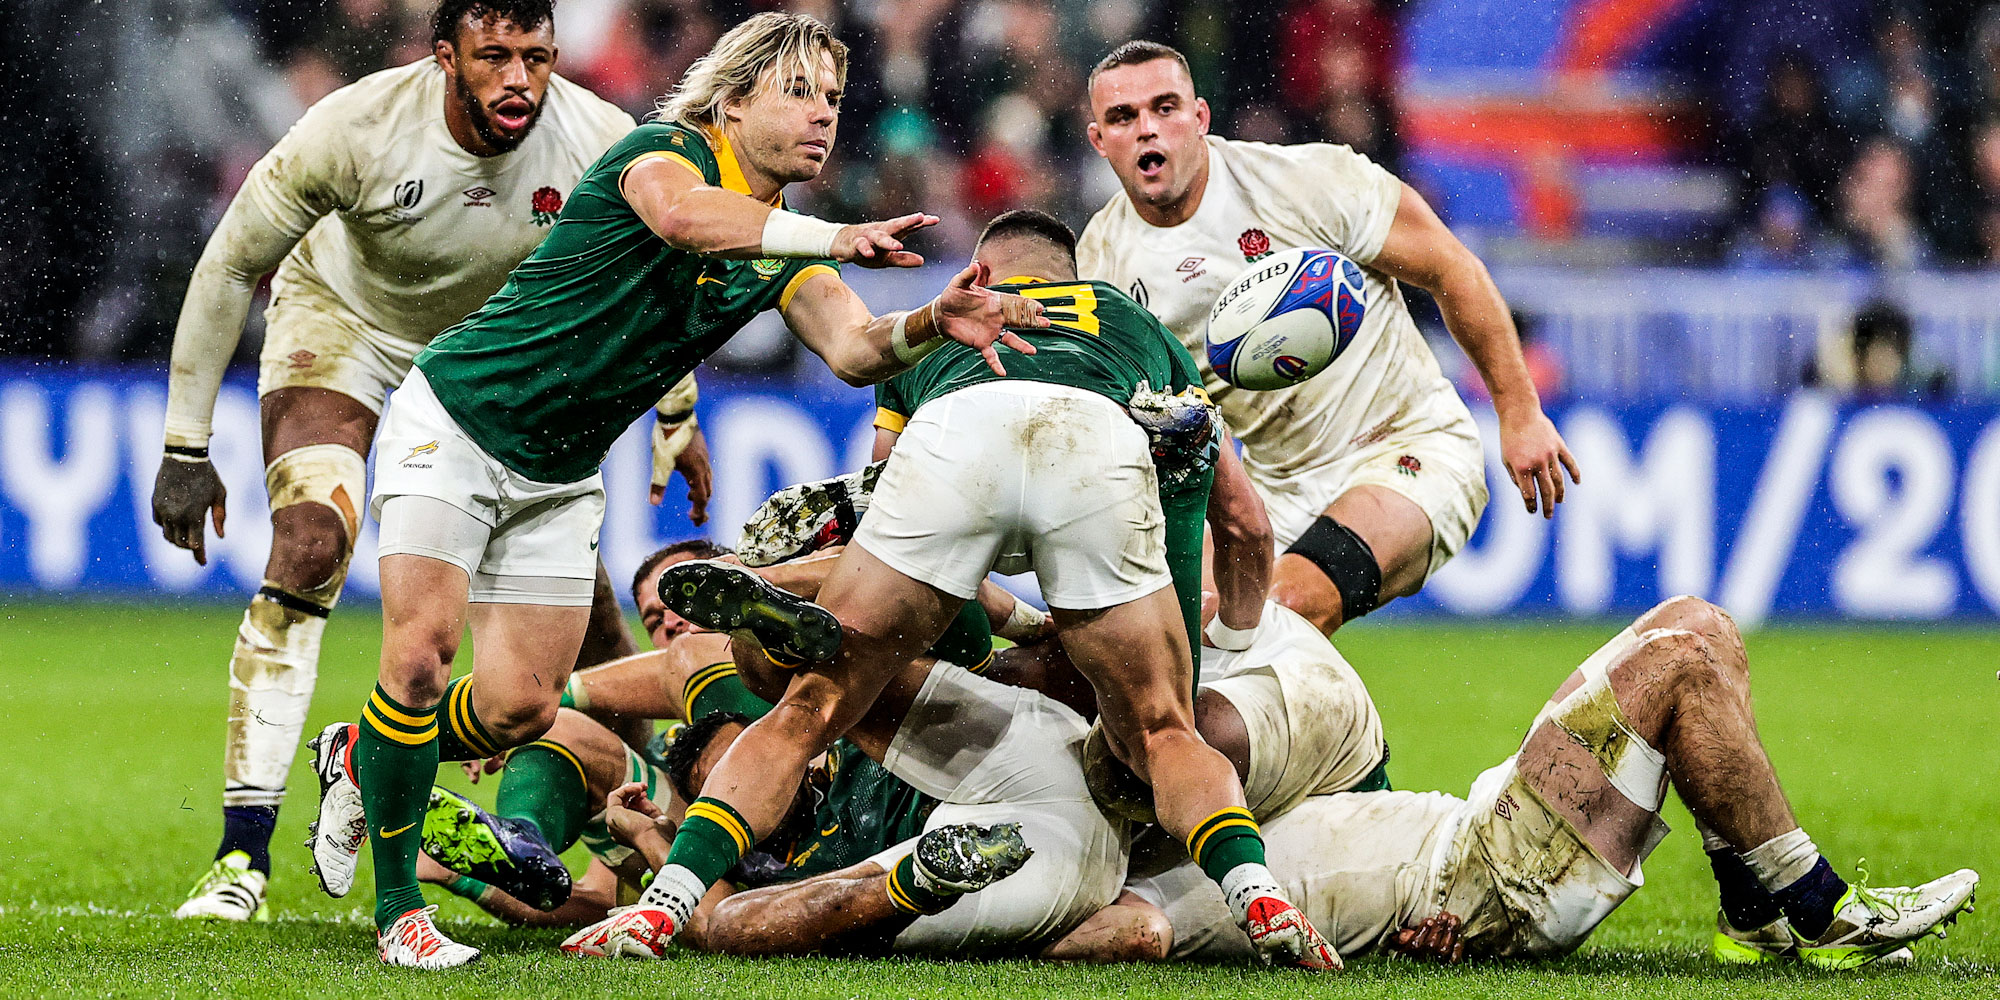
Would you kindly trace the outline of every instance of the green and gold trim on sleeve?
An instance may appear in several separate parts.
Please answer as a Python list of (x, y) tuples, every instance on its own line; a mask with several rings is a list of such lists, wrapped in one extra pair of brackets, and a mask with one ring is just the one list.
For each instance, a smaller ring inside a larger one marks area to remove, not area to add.
[(621, 190), (625, 177), (634, 167), (649, 159), (662, 159), (679, 164), (693, 173), (698, 180), (705, 184), (708, 182), (702, 170), (691, 160), (677, 153), (661, 150), (655, 150), (641, 153), (629, 160), (620, 171), (617, 185)]
[(886, 407), (878, 407), (874, 420), (874, 427), (900, 434), (906, 428), (909, 417)]
[(362, 721), (379, 735), (394, 742), (412, 746), (420, 745), (435, 739), (438, 733), (435, 711), (413, 712), (406, 711), (388, 701), (379, 690), (372, 694), (362, 711)]
[(814, 263), (800, 269), (789, 279), (780, 294), (778, 301), (778, 308), (781, 313), (788, 308), (790, 302), (803, 285), (814, 277), (823, 274), (838, 276), (838, 270), (826, 264)]

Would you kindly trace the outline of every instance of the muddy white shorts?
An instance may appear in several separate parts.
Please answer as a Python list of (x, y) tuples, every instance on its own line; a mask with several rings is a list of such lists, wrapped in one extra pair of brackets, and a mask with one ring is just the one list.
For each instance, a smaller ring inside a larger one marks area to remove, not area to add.
[[(1018, 873), (961, 900), (942, 913), (918, 918), (894, 941), (897, 950), (951, 955), (1002, 950), (1016, 954), (1056, 940), (1116, 898), (1126, 875), (1127, 843), (1124, 824), (1107, 818), (1095, 805), (1082, 776), (1081, 749), (1089, 726), (1071, 710), (1035, 692), (997, 683), (952, 666), (934, 667), (884, 758), (890, 772), (941, 802), (926, 822), (926, 830), (961, 823), (1018, 822), (1034, 855)], [(870, 859), (888, 869), (913, 848), (914, 839)]]
[(532, 481), (508, 469), (467, 436), (435, 396), (422, 369), (413, 368), (386, 411), (376, 442), (376, 477), (371, 509), (381, 523), (379, 554), (414, 554), (443, 560), (463, 568), (471, 578), (471, 601), (584, 607), (592, 604), (598, 542), (605, 502), (600, 474), (576, 483), (550, 484)]
[(1468, 542), (1488, 501), (1482, 445), (1475, 424), (1460, 406), (1458, 417), (1443, 423), (1423, 422), (1409, 428), (1390, 431), (1386, 437), (1358, 448), (1325, 465), (1285, 479), (1273, 479), (1246, 464), (1253, 486), (1267, 508), (1277, 550), (1282, 553), (1339, 497), (1357, 486), (1379, 486), (1408, 498), (1424, 511), (1431, 525), (1433, 542), (1426, 576), (1437, 571)]
[(260, 397), (280, 388), (303, 387), (327, 389), (352, 398), (379, 416), (388, 393), (403, 383), (415, 356), (426, 344), (389, 335), (361, 321), (332, 294), (296, 281), (288, 283), (266, 311), (266, 335), (260, 352), (258, 391)]
[(854, 543), (904, 574), (961, 599), (970, 599), (989, 572), (1036, 572), (1044, 599), (1053, 607), (1080, 610), (1108, 608), (1143, 597), (1172, 583), (1165, 557), (1165, 528), (1147, 436), (1117, 403), (1095, 392), (1047, 383), (1009, 380), (977, 384), (923, 403), (912, 416), (897, 441), (856, 534)]
[(1268, 823), (1313, 795), (1346, 791), (1383, 763), (1382, 721), (1360, 677), (1321, 633), (1296, 613), (1269, 602), (1252, 645), (1238, 653), (1202, 648), (1204, 689), (1226, 697), (1242, 719), (1249, 737), (1250, 769), (1243, 784), (1247, 805), (1260, 823)]

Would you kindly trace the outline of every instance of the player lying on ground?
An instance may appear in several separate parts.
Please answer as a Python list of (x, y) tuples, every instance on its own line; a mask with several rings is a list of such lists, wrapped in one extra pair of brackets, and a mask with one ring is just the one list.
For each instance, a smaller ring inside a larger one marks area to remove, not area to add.
[[(1432, 291), (1446, 325), (1488, 385), (1499, 419), (1502, 462), (1529, 511), (1551, 515), (1563, 496), (1564, 469), (1575, 479), (1578, 467), (1539, 404), (1507, 306), (1479, 260), (1442, 224), (1417, 191), (1344, 145), (1240, 143), (1209, 134), (1209, 105), (1197, 95), (1184, 56), (1165, 45), (1134, 41), (1114, 49), (1090, 73), (1088, 138), (1119, 178), (1123, 190), (1092, 218), (1077, 248), (1081, 274), (1123, 288), (1170, 327), (1196, 359), (1225, 420), (1245, 443), (1245, 462), (1284, 552), (1276, 562), (1272, 594), (1329, 632), (1392, 599), (1412, 594), (1468, 541), (1488, 500), (1482, 446), (1474, 422), (1409, 315), (1398, 282)], [(1363, 265), (1368, 306), (1360, 331), (1330, 369), (1294, 387), (1271, 391), (1240, 391), (1215, 376), (1206, 358), (1206, 320), (1219, 295), (1247, 262), (1296, 247), (1329, 247)]]
[[(709, 628), (753, 630), (770, 653), (799, 668), (775, 710), (751, 726), (723, 758), (674, 840), (673, 858), (647, 892), (671, 933), (746, 848), (780, 821), (795, 775), (863, 717), (885, 683), (938, 635), (993, 568), (1034, 568), (1065, 647), (1096, 690), (1113, 752), (1154, 788), (1159, 819), (1225, 887), (1242, 928), (1273, 959), (1314, 969), (1337, 968), (1337, 958), (1280, 893), (1263, 866), (1261, 840), (1232, 767), (1193, 730), (1191, 647), (1199, 630), (1200, 537), (1211, 488), (1248, 491), (1239, 476), (1216, 476), (1216, 438), (1203, 419), (1194, 447), (1154, 468), (1154, 444), (1126, 407), (1143, 398), (1188, 399), (1191, 414), (1207, 417), (1192, 363), (1164, 328), (1113, 287), (1075, 281), (1072, 233), (1042, 213), (1016, 211), (993, 220), (975, 250), (974, 267), (1006, 278), (998, 287), (1043, 301), (1051, 327), (1034, 331), (1039, 354), (1008, 357), (1005, 375), (972, 351), (944, 346), (895, 379), (889, 390), (911, 416), (875, 488), (874, 501), (814, 605), (770, 588), (740, 567), (697, 561), (663, 573), (661, 593), (681, 614)], [(1262, 594), (1252, 594), (1245, 624), (1254, 626)], [(1234, 455), (1223, 452), (1219, 465), (1233, 470)]]
[[(584, 632), (604, 502), (598, 467), (620, 432), (761, 311), (778, 309), (792, 331), (842, 378), (865, 385), (908, 367), (913, 351), (935, 339), (961, 339), (990, 360), (999, 339), (1034, 350), (1006, 328), (1042, 324), (1034, 302), (972, 286), (977, 272), (961, 272), (939, 297), (913, 311), (877, 317), (839, 278), (832, 264), (918, 266), (899, 238), (936, 220), (920, 214), (876, 225), (841, 226), (784, 211), (782, 189), (817, 176), (833, 146), (846, 49), (820, 22), (800, 15), (765, 13), (730, 30), (688, 73), (653, 123), (636, 128), (587, 170), (550, 235), (487, 303), (420, 353), (383, 420), (373, 508), (381, 520), (384, 635), (378, 685), (361, 710), (361, 726), (331, 725), (314, 744), (323, 797), (312, 850), (323, 888), (335, 897), (348, 892), (362, 841), (373, 843), (379, 952), (387, 963), (440, 969), (473, 961), (477, 951), (445, 940), (430, 922), (415, 875), (418, 838), (404, 835), (420, 821), (439, 761), (481, 758), (531, 741), (549, 728)], [(450, 667), (468, 623), (478, 652), (471, 675), (452, 681)]]
[[(1570, 952), (1643, 881), (1641, 863), (1667, 831), (1658, 814), (1669, 782), (1694, 816), (1719, 885), (1722, 906), (1713, 952), (1727, 962), (1761, 962), (1789, 955), (1825, 968), (1853, 968), (1897, 951), (1969, 911), (1979, 876), (1965, 869), (1913, 888), (1874, 888), (1843, 882), (1798, 824), (1759, 740), (1751, 705), (1747, 657), (1734, 624), (1720, 608), (1683, 596), (1658, 605), (1590, 656), (1551, 696), (1516, 754), (1477, 778), (1468, 797), (1398, 791), (1312, 797), (1267, 827), (1271, 868), (1346, 956), (1378, 951), (1416, 953), (1446, 960), (1557, 956)], [(1184, 865), (1160, 876), (1135, 880), (1134, 892), (1166, 913), (1174, 931), (1175, 957), (1246, 955), (1223, 901), (1199, 872)]]
[[(223, 834), (214, 865), (174, 915), (232, 920), (263, 919), (271, 836), (315, 688), (321, 638), (349, 571), (366, 491), (366, 458), (386, 393), (404, 379), (416, 351), (491, 295), (549, 231), (564, 198), (593, 160), (634, 127), (630, 116), (552, 72), (557, 58), (549, 0), (446, 0), (433, 13), (433, 55), (368, 77), (316, 103), (249, 174), (211, 238), (189, 285), (175, 334), (165, 427), (165, 453), (154, 488), (153, 515), (167, 539), (206, 564), (205, 519), (223, 534), (227, 491), (208, 458), (213, 406), (261, 277), (275, 270), (257, 385), (272, 533), (262, 586), (243, 617), (230, 662), (230, 700), (224, 758)], [(691, 416), (674, 425), (675, 441), (656, 440), (655, 472), (678, 465), (689, 482), (697, 520), (708, 489), (706, 450)], [(600, 572), (597, 609), (579, 663), (633, 651), (608, 583)], [(664, 406), (691, 413), (695, 385), (690, 377)]]
[[(530, 863), (495, 871), (517, 879), (578, 835), (595, 857), (566, 904), (546, 914), (493, 887), (437, 868), (426, 876), (471, 897), (503, 920), (536, 924), (567, 924), (633, 893), (643, 872), (630, 850), (605, 845), (605, 833), (652, 848), (654, 864), (664, 843), (650, 825), (614, 808), (587, 820), (585, 798), (637, 773), (647, 798), (674, 814), (665, 782), (596, 723), (566, 710), (545, 739), (515, 752), (503, 776), (497, 817), (487, 817), (450, 793), (438, 792), (426, 830), (426, 851), (464, 865), (464, 859), (512, 854)], [(1379, 739), (1379, 721), (1360, 681), (1307, 622), (1276, 607), (1257, 648), (1243, 654), (1221, 654), (1235, 662), (1201, 692), (1203, 734), (1239, 764), (1251, 801), (1277, 815), (1309, 794), (1384, 786)], [(807, 883), (735, 896), (706, 919), (707, 934), (685, 942), (697, 947), (745, 953), (854, 949), (862, 941), (852, 932), (872, 926), (877, 944), (929, 949), (930, 926), (902, 936), (887, 903), (871, 895), (882, 872), (867, 868), (829, 873), (884, 850), (902, 837), (871, 817), (897, 813), (866, 798), (918, 794), (893, 778), (876, 787), (873, 772), (853, 777), (836, 768), (835, 789), (870, 789), (857, 806), (853, 792), (820, 793), (818, 816), (797, 815), (805, 794), (794, 800), (794, 812), (744, 871), (780, 869), (782, 881), (819, 874)], [(697, 795), (708, 767), (735, 733), (719, 720), (761, 713), (769, 707), (745, 689), (720, 635), (695, 633), (672, 640), (665, 649), (576, 674), (571, 689), (596, 710), (714, 718), (712, 722), (681, 732), (669, 754), (678, 785)], [(977, 925), (970, 940), (1014, 954), (1103, 959), (1157, 957), (1154, 952), (1126, 950), (1148, 937), (1124, 907), (1091, 917), (1061, 941), (1051, 944), (1046, 914), (1026, 921), (1021, 907), (993, 889), (960, 909)], [(1044, 671), (1052, 643), (997, 652), (989, 669), (996, 674), (1030, 678)], [(1047, 810), (1035, 803), (1017, 774), (997, 814), (1013, 819)], [(958, 716), (949, 725), (970, 725), (972, 740), (958, 751), (980, 757), (979, 727)], [(516, 846), (543, 831), (554, 831), (549, 846), (525, 851)], [(978, 767), (989, 769), (1009, 752), (995, 747)], [(1022, 703), (1039, 713), (1054, 711), (1037, 695)], [(1081, 908), (1064, 906), (1070, 924)], [(1037, 822), (1025, 834), (1038, 845)], [(761, 855), (792, 858), (786, 866)]]

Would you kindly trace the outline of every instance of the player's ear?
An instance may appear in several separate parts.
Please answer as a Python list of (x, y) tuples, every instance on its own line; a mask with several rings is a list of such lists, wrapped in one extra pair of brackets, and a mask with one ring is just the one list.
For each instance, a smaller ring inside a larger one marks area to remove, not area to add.
[(1101, 158), (1106, 157), (1103, 141), (1098, 123), (1094, 118), (1087, 125), (1087, 137), (1090, 144)]
[(436, 40), (433, 47), (433, 55), (439, 66), (452, 75), (456, 75), (455, 58), (455, 49), (452, 43), (446, 40)]
[(1211, 110), (1205, 98), (1195, 97), (1195, 108), (1198, 126), (1198, 134), (1204, 136), (1209, 133), (1211, 124)]

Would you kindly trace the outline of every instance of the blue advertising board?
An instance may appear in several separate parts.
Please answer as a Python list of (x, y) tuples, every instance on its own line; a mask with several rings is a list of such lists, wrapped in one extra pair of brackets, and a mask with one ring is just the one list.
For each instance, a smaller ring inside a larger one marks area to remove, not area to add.
[[(1585, 472), (1552, 522), (1528, 514), (1499, 472), (1493, 421), (1482, 413), (1493, 501), (1470, 545), (1415, 598), (1391, 606), (1396, 615), (1624, 615), (1678, 592), (1708, 596), (1749, 622), (1775, 616), (1930, 621), (2000, 619), (2000, 404), (1860, 405), (1800, 393), (1785, 400), (1755, 404), (1573, 402), (1552, 412)], [(165, 379), (158, 369), (0, 366), (0, 600), (85, 595), (245, 597), (259, 585), (269, 538), (253, 386), (232, 378), (219, 398), (212, 454), (230, 494), (225, 537), (212, 541), (206, 568), (164, 542), (150, 519), (149, 497), (160, 454)], [(701, 419), (711, 444), (716, 477), (710, 524), (693, 529), (678, 488), (659, 509), (645, 503), (650, 465), (643, 421), (618, 441), (604, 467), (608, 502), (602, 550), (614, 577), (626, 577), (646, 551), (700, 532), (727, 543), (756, 504), (775, 487), (853, 468), (865, 460), (871, 441), (872, 395), (827, 381), (803, 386), (704, 375)], [(348, 593), (362, 599), (376, 594), (373, 524), (362, 531)]]

